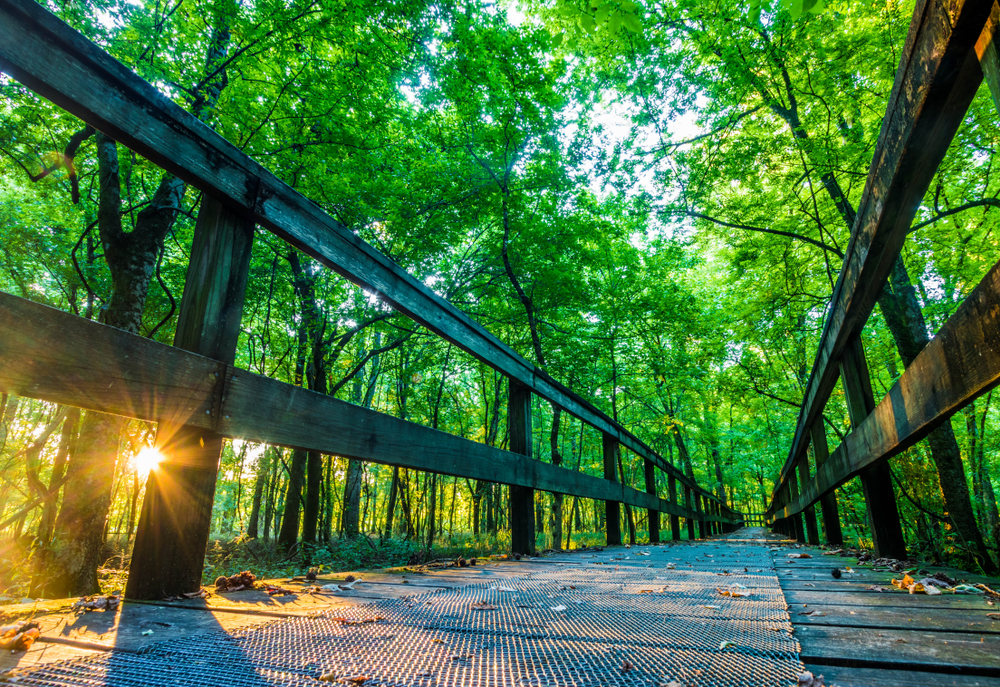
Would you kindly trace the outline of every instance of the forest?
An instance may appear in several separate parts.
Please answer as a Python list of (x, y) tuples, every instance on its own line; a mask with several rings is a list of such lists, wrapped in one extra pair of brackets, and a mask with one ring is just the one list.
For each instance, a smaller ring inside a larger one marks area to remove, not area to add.
[[(913, 12), (913, 2), (854, 0), (730, 3), (719, 0), (107, 0), (51, 0), (48, 9), (548, 374), (586, 398), (739, 513), (764, 513), (786, 458)], [(169, 345), (174, 338), (202, 193), (0, 72), (0, 290)], [(511, 548), (507, 486), (241, 440), (226, 440), (219, 467), (204, 580), (252, 566), (261, 572), (416, 563), (448, 556), (502, 553)], [(507, 448), (506, 377), (269, 232), (255, 232), (235, 367), (488, 445)], [(156, 424), (4, 394), (0, 406), (0, 598), (63, 597), (121, 588), (151, 471), (157, 469)], [(983, 85), (938, 170), (862, 338), (875, 396), (880, 399), (999, 258), (1000, 185), (991, 176), (1000, 136), (996, 106)], [(993, 572), (1000, 552), (1000, 416), (989, 392), (889, 463), (907, 547), (915, 558)], [(602, 433), (542, 398), (531, 404), (533, 458), (603, 477)], [(535, 491), (538, 549), (567, 549), (605, 543), (603, 502)], [(872, 546), (861, 482), (853, 479), (837, 491), (846, 544)], [(840, 385), (822, 414), (832, 445), (852, 429)], [(648, 540), (647, 511), (624, 507), (620, 529), (632, 544)], [(622, 450), (616, 470), (625, 485), (642, 482), (643, 459)]]

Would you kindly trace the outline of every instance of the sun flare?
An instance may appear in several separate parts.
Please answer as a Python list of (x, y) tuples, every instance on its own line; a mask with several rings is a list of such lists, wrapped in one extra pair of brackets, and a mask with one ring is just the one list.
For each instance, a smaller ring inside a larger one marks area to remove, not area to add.
[(137, 471), (143, 475), (148, 474), (149, 471), (157, 467), (164, 457), (162, 453), (153, 447), (147, 447), (142, 449), (136, 457), (135, 461)]

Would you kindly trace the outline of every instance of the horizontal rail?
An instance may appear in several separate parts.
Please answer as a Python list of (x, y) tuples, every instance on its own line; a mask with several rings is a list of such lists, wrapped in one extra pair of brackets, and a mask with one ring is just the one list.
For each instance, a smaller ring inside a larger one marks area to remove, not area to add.
[(570, 391), (393, 262), (170, 99), (33, 0), (0, 0), (0, 69), (49, 100), (202, 191), (252, 215), (256, 222), (358, 285), (373, 292), (391, 306), (498, 371), (518, 381), (586, 423), (615, 437), (621, 444), (710, 500), (719, 501), (711, 492), (700, 487), (641, 440), (587, 400)]
[(580, 473), (423, 426), (231, 366), (14, 296), (0, 292), (0, 390), (27, 397), (145, 420), (191, 425), (229, 437), (293, 447), (385, 464), (596, 499), (616, 501), (677, 516), (733, 524), (729, 518), (701, 514), (617, 482)]
[(980, 0), (926, 0), (916, 8), (895, 81), (852, 233), (801, 408), (789, 456), (775, 484), (775, 495), (809, 444), (809, 429), (823, 410), (839, 378), (838, 361), (850, 337), (860, 332), (869, 318), (900, 251), (920, 203), (983, 78), (974, 48), (988, 19), (993, 3)]
[(887, 459), (913, 445), (971, 401), (1000, 383), (1000, 262), (991, 270), (908, 367), (871, 414), (854, 431), (850, 432), (807, 484), (798, 497), (773, 517), (786, 518), (803, 511), (822, 497), (875, 463)]

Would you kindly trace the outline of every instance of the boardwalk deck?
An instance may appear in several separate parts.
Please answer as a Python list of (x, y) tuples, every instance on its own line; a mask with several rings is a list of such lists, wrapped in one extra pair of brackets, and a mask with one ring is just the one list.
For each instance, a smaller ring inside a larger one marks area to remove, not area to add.
[[(861, 568), (856, 561), (798, 546), (755, 527), (710, 540), (658, 546), (616, 547), (513, 561), (488, 561), (473, 568), (359, 573), (361, 584), (332, 596), (302, 593), (273, 599), (258, 591), (176, 603), (128, 604), (116, 614), (92, 612), (77, 616), (55, 611), (39, 617), (44, 635), (61, 643), (40, 642), (30, 653), (4, 656), (0, 668), (15, 669), (6, 679), (25, 685), (181, 685), (218, 686), (309, 685), (326, 675), (340, 685), (578, 685), (791, 686), (805, 668), (826, 676), (826, 686), (1000, 687), (1000, 614), (985, 597), (913, 596), (891, 588), (892, 573)], [(811, 559), (789, 559), (788, 553), (812, 552)], [(305, 583), (282, 581), (283, 586), (301, 590)], [(720, 590), (748, 594), (737, 598), (720, 595)], [(831, 574), (834, 567), (846, 571), (838, 581)], [(972, 583), (987, 579), (965, 575)]]

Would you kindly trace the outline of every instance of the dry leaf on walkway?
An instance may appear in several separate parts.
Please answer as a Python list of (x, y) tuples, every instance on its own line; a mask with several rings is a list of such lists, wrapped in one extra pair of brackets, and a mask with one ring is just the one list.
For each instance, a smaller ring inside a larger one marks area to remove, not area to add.
[(717, 592), (721, 595), (736, 598), (747, 597), (750, 593), (734, 590), (717, 588)]
[(494, 605), (490, 604), (486, 602), (474, 602), (470, 604), (470, 608), (477, 610), (495, 610), (498, 608)]
[(795, 559), (808, 559), (813, 557), (807, 553), (790, 553), (792, 554), (787, 554), (788, 558)]
[(720, 643), (719, 648), (720, 651), (724, 650), (727, 648), (731, 647), (735, 647), (737, 645), (733, 642), (728, 640)]
[(626, 673), (635, 670), (635, 666), (629, 661), (625, 660), (620, 668), (621, 672)]
[(811, 672), (807, 671), (798, 676), (797, 687), (825, 687), (824, 676), (820, 675), (815, 677)]
[(988, 612), (987, 617), (996, 620), (1000, 620), (1000, 613), (989, 613)]
[(559, 612), (563, 612), (569, 609), (565, 605), (561, 605), (561, 604), (556, 606), (550, 607), (552, 611)]
[(824, 612), (816, 610), (800, 613), (798, 614), (810, 617), (821, 617), (826, 615)]

